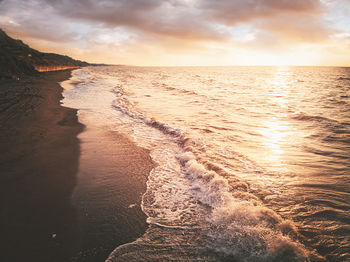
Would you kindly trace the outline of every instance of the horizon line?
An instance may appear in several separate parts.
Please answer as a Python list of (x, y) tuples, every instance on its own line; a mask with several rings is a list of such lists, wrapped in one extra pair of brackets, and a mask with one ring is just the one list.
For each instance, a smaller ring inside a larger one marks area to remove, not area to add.
[(87, 62), (92, 66), (115, 66), (144, 67), (333, 67), (350, 68), (350, 65), (342, 66), (344, 65), (143, 65), (123, 64), (113, 64), (95, 63), (91, 63)]

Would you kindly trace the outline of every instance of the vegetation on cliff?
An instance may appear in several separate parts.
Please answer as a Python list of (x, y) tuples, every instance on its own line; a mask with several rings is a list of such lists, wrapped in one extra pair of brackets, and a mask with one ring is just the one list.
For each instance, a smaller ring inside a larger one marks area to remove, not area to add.
[(67, 56), (50, 53), (43, 53), (31, 48), (20, 40), (16, 40), (8, 36), (4, 31), (0, 29), (0, 79), (9, 78), (18, 78), (24, 75), (29, 75), (37, 73), (39, 71), (51, 71), (48, 69), (56, 70), (70, 68), (74, 68), (89, 65), (88, 63), (73, 59)]

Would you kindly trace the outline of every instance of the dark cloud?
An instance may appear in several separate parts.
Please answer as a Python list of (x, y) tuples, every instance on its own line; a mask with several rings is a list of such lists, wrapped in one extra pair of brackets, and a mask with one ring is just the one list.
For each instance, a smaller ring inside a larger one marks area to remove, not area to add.
[(114, 27), (122, 26), (150, 34), (161, 36), (188, 39), (216, 40), (225, 39), (225, 31), (216, 30), (219, 24), (231, 27), (239, 23), (253, 23), (256, 30), (268, 31), (277, 36), (290, 38), (287, 34), (291, 33), (294, 38), (304, 41), (313, 41), (326, 38), (330, 30), (325, 24), (320, 23), (319, 18), (323, 12), (320, 0), (245, 0), (199, 0), (195, 1), (175, 0), (121, 0), (117, 1), (111, 0), (96, 1), (86, 0), (71, 1), (67, 0), (53, 0), (46, 2), (51, 4), (61, 15), (71, 19), (79, 19), (94, 23), (102, 23), (107, 26)]
[(186, 1), (176, 0), (170, 0), (166, 1), (162, 0), (135, 0), (131, 1), (125, 0), (114, 1), (110, 0), (99, 1), (83, 0), (74, 1), (60, 0), (46, 1), (51, 5), (63, 16), (71, 19), (80, 20), (93, 23), (101, 23), (109, 27), (126, 27), (150, 34), (187, 39), (218, 39), (223, 37), (220, 33), (213, 29), (212, 25), (207, 23), (199, 10), (192, 8)]
[(27, 37), (40, 39), (55, 42), (65, 42), (74, 41), (78, 35), (74, 32), (68, 29), (67, 22), (63, 21), (60, 17), (55, 15), (52, 7), (40, 1), (32, 1), (4, 0), (0, 2), (0, 16), (1, 20), (0, 27), (4, 27), (8, 32), (20, 37)]
[(72, 30), (71, 22), (83, 23), (92, 28), (122, 28), (133, 31), (142, 38), (157, 39), (171, 38), (183, 40), (212, 41), (221, 41), (231, 37), (230, 30), (234, 30), (236, 25), (244, 23), (251, 25), (257, 33), (256, 36), (263, 35), (271, 39), (291, 41), (291, 38), (299, 41), (310, 42), (327, 38), (332, 31), (326, 24), (322, 22), (323, 7), (320, 0), (200, 0), (73, 0), (0, 0), (0, 15), (14, 19), (19, 25), (6, 25), (9, 29), (20, 31), (24, 34), (53, 41), (62, 39), (74, 41), (84, 32)]
[(50, 4), (64, 16), (79, 19), (85, 19), (91, 21), (101, 22), (115, 26), (122, 25), (136, 25), (145, 22), (145, 16), (162, 5), (162, 1), (158, 0), (150, 0), (146, 1), (142, 0), (136, 0), (130, 1), (126, 0), (112, 1), (104, 0), (100, 1), (82, 0), (71, 1), (67, 0), (52, 0), (46, 2)]

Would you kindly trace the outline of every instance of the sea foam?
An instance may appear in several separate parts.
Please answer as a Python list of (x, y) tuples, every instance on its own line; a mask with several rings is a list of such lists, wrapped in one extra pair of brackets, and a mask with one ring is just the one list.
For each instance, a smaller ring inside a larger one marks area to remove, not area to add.
[(259, 202), (255, 196), (250, 197), (238, 198), (239, 194), (232, 194), (230, 186), (226, 180), (218, 175), (213, 171), (209, 171), (201, 164), (197, 162), (192, 152), (186, 152), (178, 157), (179, 161), (184, 167), (187, 175), (191, 181), (191, 189), (199, 203), (208, 206), (208, 215), (201, 223), (201, 230), (202, 238), (208, 248), (231, 257), (240, 261), (279, 261), (280, 258), (286, 261), (304, 261), (308, 260), (310, 256), (317, 257), (296, 240), (297, 231), (292, 221), (284, 220), (276, 213)]
[(298, 233), (292, 221), (284, 219), (271, 209), (267, 208), (256, 195), (250, 193), (248, 184), (241, 180), (233, 173), (216, 163), (201, 157), (199, 152), (207, 150), (205, 144), (201, 144), (200, 139), (192, 137), (182, 129), (148, 115), (138, 108), (136, 104), (129, 100), (129, 95), (126, 90), (125, 79), (107, 79), (96, 73), (93, 80), (80, 71), (80, 81), (85, 81), (85, 86), (81, 84), (80, 97), (83, 105), (88, 108), (86, 101), (96, 100), (103, 90), (104, 113), (98, 107), (91, 109), (103, 114), (108, 111), (108, 121), (104, 121), (104, 125), (130, 136), (137, 144), (150, 150), (150, 155), (157, 165), (148, 176), (147, 189), (142, 199), (142, 208), (147, 216), (147, 221), (150, 226), (146, 233), (136, 241), (119, 247), (112, 253), (107, 261), (128, 261), (132, 260), (155, 261), (160, 259), (171, 260), (216, 261), (223, 259), (243, 261), (296, 261), (323, 260), (312, 251), (308, 249), (297, 240)]

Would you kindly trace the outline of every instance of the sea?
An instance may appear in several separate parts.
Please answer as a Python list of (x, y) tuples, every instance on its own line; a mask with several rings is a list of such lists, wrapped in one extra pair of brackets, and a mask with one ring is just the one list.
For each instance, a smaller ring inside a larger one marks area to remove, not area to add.
[(336, 67), (149, 67), (123, 66), (94, 66), (74, 70), (70, 80), (71, 88), (64, 91), (63, 105), (78, 109), (78, 120), (89, 127), (89, 123), (99, 124), (102, 128), (124, 134), (139, 146), (148, 149), (156, 166), (148, 176), (147, 189), (142, 198), (142, 210), (147, 216), (148, 229), (143, 235), (133, 242), (115, 248), (106, 261), (346, 261), (350, 261), (350, 68)]

